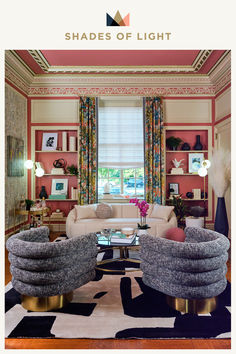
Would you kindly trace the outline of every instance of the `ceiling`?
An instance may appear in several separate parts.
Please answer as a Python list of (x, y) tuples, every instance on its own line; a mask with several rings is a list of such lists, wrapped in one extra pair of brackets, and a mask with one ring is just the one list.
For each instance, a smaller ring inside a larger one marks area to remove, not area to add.
[(33, 76), (52, 74), (119, 74), (131, 73), (140, 74), (154, 74), (158, 75), (162, 74), (181, 75), (203, 75), (207, 76), (218, 66), (228, 53), (226, 50), (15, 50), (11, 53), (30, 71)]

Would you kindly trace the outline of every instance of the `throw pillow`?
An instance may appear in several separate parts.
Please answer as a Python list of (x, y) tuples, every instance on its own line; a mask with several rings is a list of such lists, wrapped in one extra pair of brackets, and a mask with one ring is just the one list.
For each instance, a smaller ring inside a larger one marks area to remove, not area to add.
[(95, 209), (94, 205), (84, 205), (86, 206), (75, 205), (76, 215), (76, 221), (81, 220), (79, 219), (84, 219), (97, 218), (95, 211)]
[(171, 213), (173, 211), (174, 207), (175, 206), (164, 206), (157, 204), (156, 203), (153, 207), (150, 217), (151, 218), (156, 218), (165, 219), (163, 220), (168, 221)]
[(171, 228), (167, 230), (165, 234), (165, 238), (171, 240), (179, 242), (184, 242), (186, 237), (186, 236), (183, 229), (176, 227), (175, 228)]
[(112, 216), (112, 209), (111, 205), (104, 203), (102, 203), (98, 205), (96, 209), (96, 214), (97, 218), (104, 219), (113, 217)]

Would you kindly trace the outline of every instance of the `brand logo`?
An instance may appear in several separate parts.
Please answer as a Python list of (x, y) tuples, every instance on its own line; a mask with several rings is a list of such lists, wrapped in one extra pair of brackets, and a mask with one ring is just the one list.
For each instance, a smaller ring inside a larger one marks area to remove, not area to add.
[(117, 11), (114, 18), (112, 18), (107, 12), (106, 15), (106, 26), (129, 26), (130, 24), (130, 14), (128, 14), (123, 18), (122, 19), (121, 15), (119, 11)]

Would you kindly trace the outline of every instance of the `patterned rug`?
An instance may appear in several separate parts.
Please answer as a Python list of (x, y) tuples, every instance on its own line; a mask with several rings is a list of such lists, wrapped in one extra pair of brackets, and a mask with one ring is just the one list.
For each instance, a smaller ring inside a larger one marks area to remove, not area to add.
[[(165, 295), (146, 286), (142, 281), (142, 272), (137, 269), (132, 272), (126, 272), (135, 266), (128, 262), (114, 262), (109, 266), (120, 269), (119, 273), (97, 271), (96, 279), (74, 291), (73, 301), (61, 310), (46, 312), (31, 312), (24, 309), (20, 304), (20, 294), (15, 291), (10, 282), (6, 287), (5, 321), (6, 337), (13, 338), (121, 338), (144, 338), (155, 339), (162, 338), (166, 339), (175, 338), (230, 338), (231, 320), (230, 296), (231, 292), (230, 283), (227, 284), (227, 288), (218, 298), (219, 304), (216, 310), (205, 315), (197, 315), (183, 314), (170, 308), (166, 303)], [(109, 253), (105, 251), (99, 254), (99, 260), (119, 255)]]

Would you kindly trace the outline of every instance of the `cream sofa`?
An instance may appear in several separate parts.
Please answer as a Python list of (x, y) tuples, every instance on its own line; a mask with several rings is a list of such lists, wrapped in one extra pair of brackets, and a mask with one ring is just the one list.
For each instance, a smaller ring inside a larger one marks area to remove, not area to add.
[[(112, 217), (105, 219), (96, 218), (80, 219), (76, 219), (76, 212), (75, 208), (69, 212), (66, 222), (66, 235), (70, 238), (80, 235), (87, 234), (87, 233), (100, 231), (104, 228), (113, 228), (132, 227), (137, 228), (137, 225), (140, 221), (139, 212), (137, 207), (133, 204), (123, 204), (113, 203), (115, 204), (110, 204), (112, 208)], [(155, 236), (164, 237), (166, 230), (173, 227), (177, 227), (177, 220), (175, 215), (173, 211), (171, 213), (167, 221), (163, 218), (156, 218), (150, 217), (154, 205), (150, 205), (150, 207), (148, 211), (147, 222), (149, 226), (148, 233)], [(95, 208), (99, 204), (94, 204)]]

